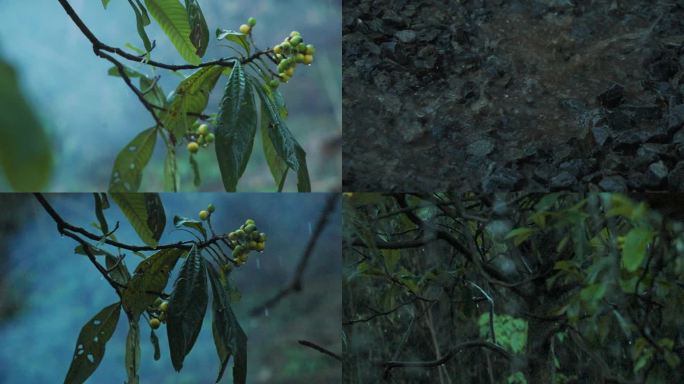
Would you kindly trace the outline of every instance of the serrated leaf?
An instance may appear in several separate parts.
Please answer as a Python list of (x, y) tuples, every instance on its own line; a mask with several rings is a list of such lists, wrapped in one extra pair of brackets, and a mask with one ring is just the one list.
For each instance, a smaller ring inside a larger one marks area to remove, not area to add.
[(622, 258), (623, 264), (628, 271), (632, 272), (638, 269), (645, 258), (648, 245), (653, 237), (653, 231), (649, 229), (641, 227), (637, 227), (630, 230), (625, 237), (622, 252)]
[(149, 306), (153, 303), (166, 286), (168, 281), (170, 272), (172, 271), (178, 259), (184, 255), (187, 251), (182, 249), (171, 248), (169, 249), (164, 249), (147, 258), (138, 265), (133, 276), (123, 292), (122, 296), (124, 309), (136, 318)]
[(266, 110), (269, 115), (271, 120), (271, 124), (268, 130), (268, 134), (273, 145), (278, 155), (297, 175), (298, 192), (311, 192), (311, 186), (306, 160), (306, 154), (287, 127), (284, 120), (281, 118), (279, 108), (267, 93), (256, 78), (249, 76), (249, 80), (253, 85), (262, 102), (266, 106)]
[(173, 220), (175, 226), (179, 228), (181, 227), (185, 227), (194, 229), (200, 232), (206, 240), (206, 230), (203, 225), (203, 222), (196, 220), (188, 218), (182, 217), (176, 215)]
[(163, 232), (166, 222), (166, 218), (163, 205), (158, 194), (150, 193), (112, 193), (111, 196), (114, 201), (120, 208), (139, 236), (147, 245), (156, 246)]
[(190, 39), (191, 28), (188, 19), (188, 13), (181, 3), (177, 0), (145, 0), (145, 4), (152, 17), (156, 20), (182, 57), (190, 64), (197, 65), (201, 63), (200, 57), (195, 53), (195, 49)]
[(208, 303), (205, 261), (194, 246), (180, 271), (170, 298), (167, 314), (167, 333), (172, 363), (177, 372), (182, 369), (184, 358), (191, 350), (200, 331)]
[(185, 79), (180, 82), (169, 101), (167, 109), (160, 117), (165, 127), (176, 137), (182, 137), (194, 123), (197, 119), (196, 115), (202, 113), (207, 106), (209, 95), (215, 86), (224, 68), (220, 66), (211, 66), (201, 68)]
[(212, 330), (214, 341), (219, 359), (220, 365), (218, 376), (216, 380), (217, 383), (221, 380), (230, 357), (234, 355), (233, 382), (236, 384), (242, 384), (246, 383), (247, 360), (247, 337), (238, 322), (231, 308), (227, 290), (220, 277), (220, 273), (216, 271), (212, 265), (209, 266), (209, 278), (211, 285), (213, 297), (212, 308)]
[(141, 184), (143, 169), (148, 163), (153, 153), (156, 142), (156, 128), (149, 128), (139, 134), (119, 152), (114, 164), (111, 175), (109, 189), (110, 192), (137, 192)]
[(141, 361), (140, 338), (139, 323), (137, 318), (129, 320), (129, 329), (126, 343), (125, 362), (127, 374), (127, 384), (139, 384), (138, 372), (140, 368)]
[(251, 86), (247, 84), (245, 74), (239, 61), (235, 61), (233, 69), (227, 83), (217, 119), (216, 140), (215, 146), (218, 163), (220, 169), (225, 190), (231, 192), (235, 192), (238, 181), (244, 172), (252, 152), (257, 123), (257, 117), (255, 104)]
[(188, 15), (188, 20), (191, 28), (190, 39), (193, 45), (196, 49), (195, 53), (200, 57), (203, 57), (207, 48), (209, 40), (209, 32), (207, 24), (200, 6), (197, 0), (185, 0), (186, 7)]
[(247, 35), (242, 33), (238, 31), (229, 30), (217, 28), (216, 32), (216, 36), (218, 40), (226, 40), (234, 42), (241, 46), (245, 51), (248, 56), (251, 52), (251, 45), (247, 39)]
[(145, 26), (150, 24), (149, 18), (143, 6), (138, 1), (137, 5), (131, 0), (127, 0), (134, 11), (136, 18), (136, 24), (138, 33), (142, 41), (147, 52), (150, 52), (152, 49), (152, 45), (147, 34), (145, 30)]
[(90, 375), (95, 371), (104, 356), (106, 344), (114, 332), (120, 315), (121, 303), (117, 302), (104, 308), (99, 312), (82, 327), (78, 337), (72, 361), (66, 376), (64, 384), (79, 384), (85, 382)]
[[(14, 69), (0, 59), (0, 167), (4, 172), (5, 177), (12, 189), (16, 191), (41, 191), (46, 187), (53, 169), (53, 158), (49, 140), (41, 123), (24, 97), (20, 89)], [(26, 142), (28, 137), (31, 142)]]

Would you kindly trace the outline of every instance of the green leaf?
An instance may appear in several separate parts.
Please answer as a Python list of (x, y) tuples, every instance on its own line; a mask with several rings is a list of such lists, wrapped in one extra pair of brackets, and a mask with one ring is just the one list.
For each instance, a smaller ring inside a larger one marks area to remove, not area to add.
[(127, 312), (136, 318), (159, 297), (159, 293), (162, 293), (167, 284), (170, 273), (174, 267), (178, 259), (184, 255), (187, 251), (182, 249), (171, 248), (161, 250), (143, 261), (138, 265), (133, 276), (122, 295), (123, 305)]
[(177, 180), (178, 180), (176, 159), (175, 148), (170, 146), (167, 151), (164, 164), (164, 190), (167, 191), (176, 192), (178, 188), (177, 187)]
[(534, 229), (527, 227), (521, 227), (512, 229), (506, 236), (505, 239), (509, 239), (514, 238), (514, 244), (517, 246), (526, 241), (535, 231)]
[[(136, 70), (130, 68), (126, 66), (124, 66), (124, 73), (131, 78), (142, 78), (147, 77), (146, 75)], [(108, 75), (110, 76), (117, 77), (121, 77), (121, 73), (119, 71), (118, 67), (114, 66), (112, 66), (108, 71)]]
[(147, 244), (151, 246), (156, 246), (163, 232), (166, 222), (166, 218), (163, 205), (158, 194), (150, 193), (112, 193), (111, 196), (114, 201), (120, 208), (131, 224), (141, 239)]
[(182, 368), (184, 358), (191, 350), (200, 331), (208, 303), (205, 261), (197, 249), (193, 247), (180, 272), (174, 290), (170, 297), (167, 315), (167, 333), (171, 358), (174, 368), (179, 372)]
[(233, 378), (234, 384), (242, 384), (246, 383), (247, 360), (247, 337), (238, 322), (231, 308), (227, 290), (220, 277), (220, 273), (216, 271), (212, 264), (209, 267), (209, 278), (211, 285), (213, 295), (212, 310), (212, 331), (216, 348), (220, 363), (219, 373), (216, 382), (218, 383), (222, 377), (230, 357), (234, 355)]
[(104, 198), (106, 201), (106, 195), (103, 194), (102, 197), (98, 193), (94, 193), (95, 208), (96, 216), (98, 220), (103, 235), (106, 235), (109, 231), (107, 222), (103, 212), (104, 206), (102, 199)]
[(72, 361), (65, 379), (65, 384), (77, 383), (79, 384), (85, 382), (90, 375), (95, 371), (104, 356), (106, 344), (114, 332), (120, 315), (121, 303), (117, 302), (104, 308), (85, 324), (80, 331), (77, 341)]
[(217, 119), (216, 140), (215, 146), (218, 163), (226, 191), (235, 192), (239, 179), (245, 170), (252, 151), (257, 123), (257, 117), (255, 104), (251, 86), (247, 85), (244, 71), (239, 61), (234, 61), (234, 67), (228, 80)]
[(195, 53), (200, 57), (203, 57), (207, 48), (209, 40), (209, 32), (207, 24), (199, 4), (197, 0), (185, 0), (185, 3), (188, 14), (188, 20), (191, 28), (190, 39), (193, 45), (196, 49)]
[(129, 329), (127, 337), (125, 356), (125, 362), (128, 380), (126, 384), (139, 384), (138, 372), (140, 368), (141, 360), (139, 325), (138, 319), (133, 319), (129, 321)]
[(109, 189), (110, 192), (137, 192), (141, 183), (143, 170), (151, 158), (156, 142), (156, 137), (157, 133), (156, 128), (149, 128), (139, 134), (119, 152), (114, 164), (111, 175)]
[(262, 101), (261, 106), (261, 121), (260, 130), (262, 141), (262, 145), (264, 153), (269, 169), (276, 184), (278, 192), (283, 191), (288, 169), (287, 165), (278, 154), (270, 138), (269, 131), (276, 128), (267, 112), (265, 104)]
[(45, 188), (49, 180), (53, 167), (53, 158), (49, 140), (40, 122), (21, 92), (14, 69), (0, 59), (0, 169), (2, 169), (9, 184), (16, 191), (39, 191)]
[(154, 330), (152, 328), (150, 336), (150, 342), (152, 343), (154, 350), (154, 360), (157, 361), (159, 360), (161, 356), (159, 340)]
[[(147, 14), (143, 6), (138, 1), (138, 6), (131, 0), (127, 0), (133, 9), (136, 16), (137, 31), (143, 42), (145, 48), (147, 52), (151, 51), (153, 47), (145, 30), (145, 26), (150, 24), (149, 16)], [(137, 7), (140, 6), (140, 9)]]
[(185, 227), (194, 229), (200, 232), (206, 240), (206, 230), (203, 225), (202, 221), (195, 220), (188, 218), (178, 216), (174, 216), (174, 225), (179, 228), (181, 227)]
[(164, 92), (159, 85), (158, 82), (145, 76), (142, 76), (139, 81), (141, 91), (144, 95), (145, 100), (146, 100), (153, 105), (161, 107), (166, 107), (166, 97)]
[(176, 137), (182, 137), (197, 119), (196, 115), (202, 113), (207, 106), (209, 95), (215, 86), (224, 68), (220, 66), (211, 66), (201, 68), (185, 79), (179, 84), (170, 100), (167, 110), (161, 115), (161, 119), (165, 127)]
[(107, 253), (105, 256), (106, 263), (106, 267), (109, 272), (109, 276), (116, 282), (122, 285), (126, 285), (129, 281), (131, 277), (129, 272), (124, 261), (112, 255)]
[(259, 83), (259, 80), (249, 75), (249, 80), (254, 86), (271, 119), (271, 125), (268, 130), (269, 137), (278, 155), (297, 175), (298, 182), (297, 183), (299, 192), (311, 192), (311, 187), (308, 170), (306, 162), (306, 154), (287, 127), (284, 121), (280, 116), (279, 109), (264, 89)]
[(193, 172), (194, 177), (193, 178), (193, 184), (195, 187), (199, 187), (201, 183), (201, 178), (199, 165), (195, 158), (193, 154), (190, 154), (189, 159), (190, 164)]
[(221, 29), (219, 27), (216, 31), (216, 36), (218, 40), (225, 40), (234, 42), (240, 45), (244, 49), (246, 54), (249, 55), (251, 52), (251, 47), (249, 42), (247, 39), (247, 35), (237, 31)]
[(197, 65), (202, 62), (195, 52), (195, 48), (190, 40), (191, 29), (188, 20), (188, 14), (182, 4), (177, 0), (145, 0), (145, 4), (149, 12), (159, 24), (164, 32), (184, 59), (190, 64)]
[(623, 264), (628, 271), (632, 272), (638, 269), (645, 258), (648, 245), (653, 237), (653, 231), (649, 229), (641, 227), (637, 227), (630, 230), (625, 237), (622, 249), (622, 258)]
[(110, 0), (101, 0), (103, 7), (106, 9), (108, 5)]

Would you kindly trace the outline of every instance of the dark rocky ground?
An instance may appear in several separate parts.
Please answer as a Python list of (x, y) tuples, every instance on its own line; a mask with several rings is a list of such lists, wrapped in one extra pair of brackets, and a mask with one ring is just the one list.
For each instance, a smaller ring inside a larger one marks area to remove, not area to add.
[(450, 190), (465, 191), (587, 189), (591, 184), (602, 190), (684, 190), (684, 1), (579, 0), (472, 0), (345, 0), (343, 22), (344, 189), (349, 190)]

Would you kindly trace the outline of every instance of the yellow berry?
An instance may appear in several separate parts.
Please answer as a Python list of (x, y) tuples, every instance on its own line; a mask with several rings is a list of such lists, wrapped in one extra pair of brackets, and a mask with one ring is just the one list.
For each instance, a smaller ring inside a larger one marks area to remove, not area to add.
[(202, 220), (207, 220), (210, 214), (209, 212), (205, 210), (201, 210), (199, 213), (199, 218)]
[(205, 134), (206, 136), (209, 131), (209, 129), (207, 125), (205, 124), (201, 124), (198, 128), (197, 132), (201, 135), (204, 136)]
[(253, 250), (257, 248), (257, 242), (255, 241), (250, 241), (248, 244), (248, 248)]
[(298, 63), (302, 63), (304, 61), (304, 57), (305, 57), (302, 53), (298, 53), (295, 57), (296, 62)]
[(282, 52), (282, 48), (280, 44), (276, 45), (273, 49), (274, 53), (279, 54), (283, 53)]
[(304, 56), (302, 63), (308, 65), (313, 63), (314, 59), (313, 55), (310, 55), (308, 54)]
[(286, 82), (285, 83), (289, 81), (290, 77), (286, 74), (284, 73), (280, 73), (279, 76), (282, 82)]
[(308, 55), (313, 55), (315, 53), (315, 49), (314, 45), (310, 44), (309, 43), (306, 47), (306, 49), (305, 53)]
[(250, 26), (246, 24), (242, 24), (239, 28), (239, 31), (244, 34), (248, 34), (251, 32), (251, 28)]
[(199, 144), (196, 142), (190, 142), (189, 144), (188, 142), (187, 148), (190, 153), (197, 153), (199, 149)]
[(152, 318), (149, 320), (149, 324), (152, 329), (157, 329), (161, 325), (161, 321), (157, 318)]
[(292, 67), (288, 68), (285, 72), (285, 73), (288, 77), (292, 77), (293, 76), (295, 71), (294, 67)]
[(256, 247), (254, 248), (255, 250), (260, 252), (264, 250), (265, 248), (265, 242), (257, 242)]
[(168, 301), (163, 301), (159, 306), (159, 310), (163, 312), (167, 311), (168, 309)]
[(265, 242), (267, 239), (267, 235), (263, 232), (259, 234), (259, 242)]

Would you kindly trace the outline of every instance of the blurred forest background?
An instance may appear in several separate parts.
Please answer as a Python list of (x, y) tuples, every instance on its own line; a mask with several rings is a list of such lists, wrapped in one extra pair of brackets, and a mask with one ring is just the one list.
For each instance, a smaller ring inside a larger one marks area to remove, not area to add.
[[(112, 65), (94, 55), (90, 44), (56, 1), (50, 0), (0, 1), (0, 60), (10, 63), (18, 73), (20, 85), (49, 135), (54, 153), (55, 167), (48, 190), (69, 192), (106, 190), (114, 160), (117, 154), (136, 134), (153, 125), (152, 118), (120, 78), (108, 76), (107, 71)], [(233, 52), (217, 41), (214, 33), (217, 27), (236, 30), (252, 15), (258, 22), (254, 34), (256, 45), (262, 49), (278, 43), (293, 30), (298, 30), (306, 40), (316, 46), (316, 63), (299, 71), (292, 81), (280, 87), (290, 111), (288, 125), (306, 151), (313, 191), (327, 191), (339, 188), (341, 181), (341, 152), (339, 148), (341, 131), (341, 0), (290, 0), (286, 2), (272, 0), (232, 1), (202, 0), (201, 4), (212, 36), (205, 60), (233, 56)], [(112, 1), (106, 11), (100, 1), (72, 0), (71, 4), (99, 39), (113, 46), (122, 47), (127, 43), (142, 46), (136, 31), (135, 15), (126, 1)], [(275, 190), (257, 138), (254, 156), (237, 188), (247, 191)], [(213, 150), (200, 152), (198, 158), (203, 180), (201, 190), (212, 191), (223, 189)], [(162, 62), (179, 63), (183, 60), (155, 22), (146, 28), (150, 37), (158, 42), (152, 57)], [(161, 191), (163, 160), (162, 145), (157, 145), (157, 153), (145, 175), (140, 191)], [(187, 151), (178, 153), (184, 190), (194, 190)], [(211, 95), (206, 112), (216, 113), (226, 80), (224, 76)], [(167, 94), (173, 90), (181, 78), (162, 70), (160, 84)], [(0, 190), (8, 190), (9, 186), (0, 174)], [(143, 69), (129, 62), (133, 69)], [(288, 183), (286, 189), (295, 188)]]
[(506, 384), (547, 383), (679, 383), (683, 382), (684, 335), (681, 328), (684, 309), (684, 194), (646, 194), (628, 197), (618, 194), (512, 194), (490, 195), (436, 193), (432, 194), (346, 194), (343, 212), (343, 317), (344, 383), (502, 383)]
[[(211, 220), (217, 231), (231, 231), (252, 217), (269, 238), (265, 253), (252, 256), (247, 264), (234, 272), (230, 277), (242, 294), (242, 299), (232, 307), (248, 337), (248, 383), (265, 383), (340, 382), (340, 362), (296, 343), (300, 339), (308, 340), (339, 353), (339, 320), (341, 315), (340, 256), (341, 223), (339, 206), (335, 209), (314, 250), (304, 276), (302, 292), (288, 296), (270, 310), (255, 316), (248, 315), (250, 310), (272, 296), (288, 283), (327, 199), (327, 194), (198, 194), (161, 194), (169, 222), (160, 242), (167, 243), (187, 239), (189, 235), (174, 228), (171, 221), (174, 214), (192, 218), (211, 201), (217, 208)], [(60, 382), (67, 371), (80, 328), (99, 310), (117, 300), (117, 296), (84, 256), (74, 254), (75, 241), (59, 235), (55, 224), (31, 195), (3, 194), (0, 198), (0, 246), (0, 331), (0, 383), (43, 383)], [(154, 362), (148, 324), (141, 323), (142, 365), (140, 375), (142, 382), (170, 384), (214, 382), (219, 365), (211, 333), (211, 315), (207, 314), (196, 345), (187, 357), (181, 374), (174, 371), (169, 358), (165, 329), (160, 329), (161, 360)], [(122, 320), (107, 346), (103, 361), (89, 381), (93, 383), (121, 383), (125, 380), (124, 353), (127, 323)], [(70, 223), (90, 230), (95, 220), (93, 196), (89, 194), (45, 195), (55, 209)], [(113, 206), (105, 212), (110, 223), (121, 222), (121, 227), (116, 233), (119, 240), (132, 244), (142, 243), (117, 207)], [(129, 254), (125, 260), (132, 271), (139, 258)], [(228, 373), (221, 382), (232, 382)], [(171, 278), (167, 287), (168, 293), (175, 278)]]

